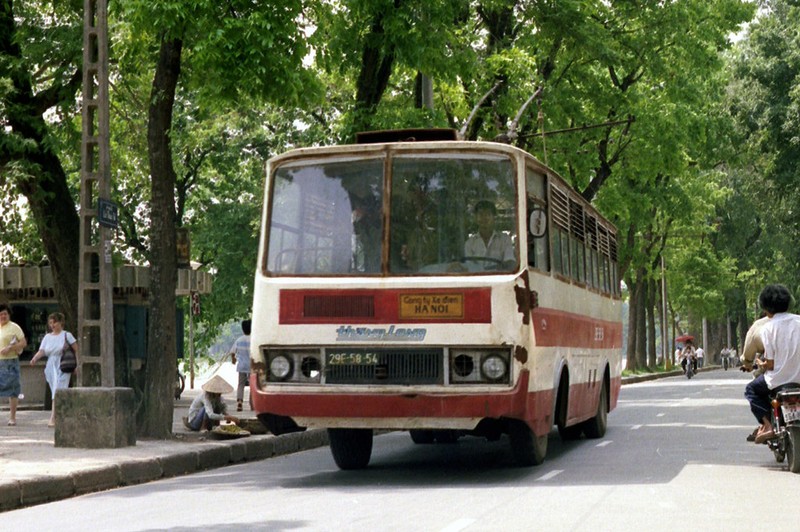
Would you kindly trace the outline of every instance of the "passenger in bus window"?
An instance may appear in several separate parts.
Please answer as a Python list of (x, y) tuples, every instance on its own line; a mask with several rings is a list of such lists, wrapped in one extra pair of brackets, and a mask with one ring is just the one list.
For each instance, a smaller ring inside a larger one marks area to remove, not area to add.
[[(494, 203), (487, 200), (482, 200), (477, 202), (474, 208), (478, 231), (470, 236), (467, 240), (464, 247), (464, 258), (470, 265), (470, 270), (476, 269), (480, 270), (487, 269), (503, 269), (513, 266), (516, 262), (513, 241), (509, 235), (501, 231), (496, 231), (496, 216), (497, 212)], [(480, 260), (482, 257), (489, 260)]]

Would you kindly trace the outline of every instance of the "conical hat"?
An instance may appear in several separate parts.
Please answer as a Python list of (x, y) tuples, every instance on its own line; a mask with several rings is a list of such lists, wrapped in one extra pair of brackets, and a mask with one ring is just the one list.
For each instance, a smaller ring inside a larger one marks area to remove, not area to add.
[(232, 392), (233, 388), (230, 384), (218, 375), (215, 376), (200, 387), (206, 392), (223, 394)]

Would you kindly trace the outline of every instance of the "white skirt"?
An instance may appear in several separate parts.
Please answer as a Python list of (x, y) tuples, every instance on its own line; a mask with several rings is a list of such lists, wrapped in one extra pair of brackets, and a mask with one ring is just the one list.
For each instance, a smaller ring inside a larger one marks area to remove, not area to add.
[(68, 388), (71, 375), (70, 373), (64, 373), (60, 371), (61, 354), (48, 357), (48, 359), (44, 371), (46, 380), (51, 390), (52, 398), (54, 398), (57, 389)]

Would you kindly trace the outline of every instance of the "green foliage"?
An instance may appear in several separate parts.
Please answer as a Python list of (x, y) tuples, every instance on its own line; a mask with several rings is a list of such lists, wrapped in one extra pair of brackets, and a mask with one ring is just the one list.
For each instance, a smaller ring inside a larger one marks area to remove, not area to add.
[[(598, 185), (592, 201), (619, 226), (622, 264), (657, 277), (659, 255), (666, 256), (672, 294), (679, 312), (716, 316), (742, 285), (752, 290), (773, 272), (782, 275), (796, 269), (797, 253), (792, 247), (799, 208), (790, 192), (796, 180), (798, 103), (796, 11), (782, 2), (774, 3), (776, 15), (755, 23), (729, 71), (722, 71), (729, 35), (752, 16), (756, 5), (746, 0), (606, 2), (563, 0), (557, 2), (377, 0), (255, 2), (201, 0), (195, 2), (134, 0), (111, 4), (112, 80), (112, 172), (122, 223), (117, 242), (120, 258), (141, 264), (149, 260), (147, 110), (160, 37), (181, 38), (184, 55), (171, 132), (176, 174), (178, 223), (191, 229), (192, 259), (215, 274), (213, 294), (205, 298), (198, 326), (200, 347), (211, 343), (220, 324), (249, 315), (265, 160), (289, 148), (351, 140), (356, 123), (374, 128), (463, 126), (478, 100), (500, 81), (500, 85), (477, 112), (470, 138), (492, 139), (508, 131), (512, 120), (540, 86), (543, 95), (521, 113), (516, 143), (549, 164), (581, 191)], [(80, 4), (74, 1), (16, 3), (27, 62), (41, 66), (37, 87), (68, 75), (80, 50)], [(39, 260), (31, 223), (8, 194), (0, 200), (9, 213), (4, 221), (2, 260)], [(74, 183), (77, 179), (79, 122), (75, 106), (65, 104), (54, 113), (52, 139)], [(355, 100), (369, 51), (392, 62), (387, 87), (373, 107), (363, 108)], [(415, 109), (414, 83), (420, 71), (434, 79), (435, 109)], [(0, 140), (24, 152), (24, 142), (0, 132)], [(739, 167), (740, 139), (746, 139), (748, 166)], [(0, 73), (0, 103), (9, 86), (8, 77)], [(592, 126), (557, 135), (554, 131)]]
[(768, 282), (781, 282), (793, 287), (800, 286), (800, 254), (796, 243), (800, 237), (800, 202), (796, 193), (797, 184), (800, 180), (797, 162), (800, 157), (800, 143), (798, 134), (800, 98), (797, 88), (800, 77), (800, 36), (796, 30), (800, 25), (800, 7), (789, 1), (774, 1), (752, 24), (729, 58), (729, 66), (732, 79), (728, 89), (726, 101), (739, 141), (741, 158), (728, 170), (728, 180), (734, 193), (722, 210), (724, 220), (722, 237), (718, 244), (726, 248), (738, 261), (741, 298), (749, 302), (748, 308), (752, 308), (760, 289)]

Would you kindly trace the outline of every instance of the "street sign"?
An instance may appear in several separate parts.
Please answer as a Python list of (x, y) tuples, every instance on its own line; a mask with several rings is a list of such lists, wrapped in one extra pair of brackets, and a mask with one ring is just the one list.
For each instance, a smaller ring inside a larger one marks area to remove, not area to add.
[(118, 211), (117, 206), (114, 202), (101, 198), (97, 198), (97, 215), (98, 223), (102, 226), (107, 227), (112, 229), (116, 229), (118, 225)]
[(200, 297), (198, 292), (192, 291), (191, 294), (191, 314), (194, 316), (200, 316)]

